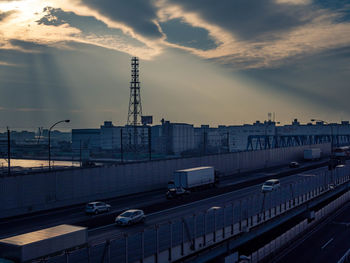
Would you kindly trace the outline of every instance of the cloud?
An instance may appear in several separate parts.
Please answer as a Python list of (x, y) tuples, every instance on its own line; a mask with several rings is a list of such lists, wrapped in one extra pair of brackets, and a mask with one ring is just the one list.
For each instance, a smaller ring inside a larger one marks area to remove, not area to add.
[(181, 5), (187, 12), (196, 12), (205, 20), (209, 23), (217, 25), (226, 30), (234, 33), (239, 38), (245, 40), (254, 40), (266, 37), (272, 37), (272, 34), (292, 29), (305, 24), (310, 20), (307, 10), (304, 5), (290, 5), (280, 4), (273, 0), (234, 0), (222, 0), (215, 4), (210, 0), (171, 0), (170, 3)]
[(42, 51), (48, 47), (44, 45), (38, 43), (32, 42), (16, 39), (12, 39), (10, 40), (9, 40), (12, 46), (20, 48), (21, 50)]
[(171, 19), (164, 22), (160, 22), (160, 25), (163, 31), (166, 35), (166, 41), (179, 45), (204, 50), (214, 49), (218, 46), (215, 41), (208, 33), (210, 33), (206, 29), (199, 27), (194, 27), (178, 18), (176, 19)]
[(350, 45), (350, 21), (339, 20), (344, 14), (338, 10), (325, 8), (312, 4), (308, 1), (284, 0), (244, 1), (222, 1), (217, 5), (211, 5), (208, 0), (201, 1), (165, 0), (160, 2), (160, 9), (159, 16), (162, 21), (178, 18), (195, 27), (200, 27), (206, 29), (211, 38), (220, 44), (214, 49), (204, 50), (179, 44), (167, 43), (169, 45), (185, 50), (203, 58), (211, 60), (228, 66), (234, 69), (275, 67), (288, 62), (291, 58), (325, 51)]
[(21, 66), (16, 64), (15, 64), (5, 61), (0, 61), (0, 66), (8, 66), (12, 67)]
[(0, 107), (0, 111), (18, 112), (48, 112), (53, 111), (52, 109), (38, 108), (24, 108), (20, 107), (16, 108), (10, 108)]
[[(143, 59), (149, 59), (161, 52), (161, 48), (158, 44), (139, 35), (135, 34), (133, 30), (120, 23), (114, 22), (107, 17), (100, 14), (95, 10), (81, 5), (79, 1), (52, 0), (50, 2), (42, 0), (33, 0), (30, 4), (28, 1), (8, 2), (0, 2), (0, 9), (14, 14), (3, 23), (0, 23), (0, 49), (12, 49), (19, 50), (23, 52), (39, 52), (49, 46), (59, 48), (69, 49), (73, 47), (72, 42), (87, 44), (124, 52), (141, 57)], [(46, 6), (49, 2), (53, 6)], [(32, 42), (32, 49), (28, 48)]]
[(43, 12), (46, 13), (42, 18), (37, 21), (36, 22), (40, 25), (51, 25), (58, 26), (67, 23), (65, 20), (58, 18), (55, 14), (61, 15), (65, 13), (62, 9), (50, 7), (48, 6), (43, 9)]
[[(119, 51), (138, 56), (142, 59), (151, 59), (165, 51), (167, 47), (178, 48), (208, 60), (227, 65), (234, 69), (269, 67), (274, 67), (288, 62), (291, 58), (308, 54), (314, 54), (330, 49), (348, 46), (350, 42), (350, 23), (345, 19), (349, 7), (345, 5), (326, 4), (320, 0), (258, 0), (223, 0), (214, 5), (211, 0), (146, 0), (124, 1), (103, 0), (99, 1), (89, 0), (34, 0), (30, 5), (28, 1), (0, 2), (0, 9), (4, 12), (15, 12), (0, 24), (0, 49), (15, 49), (27, 52), (37, 52), (46, 46), (61, 48), (76, 48), (72, 43), (82, 43)], [(29, 48), (31, 42), (37, 44)]]
[(350, 92), (347, 85), (350, 81), (350, 69), (349, 65), (350, 53), (350, 47), (332, 49), (316, 55), (310, 55), (297, 58), (285, 64), (275, 68), (264, 68), (247, 70), (243, 73), (251, 79), (254, 79), (263, 86), (274, 93), (283, 93), (289, 97), (293, 96), (305, 101), (305, 104), (314, 103), (333, 111), (344, 111), (350, 114), (350, 109), (347, 98), (350, 96)]
[(1, 12), (1, 9), (0, 11), (0, 22), (4, 20), (10, 16), (12, 14), (16, 12), (17, 11), (13, 11), (15, 10), (5, 12)]
[(45, 112), (52, 111), (51, 109), (35, 108), (17, 108), (12, 110), (15, 110), (13, 111), (24, 112)]
[(81, 0), (83, 4), (88, 6), (96, 10), (105, 16), (115, 21), (123, 23), (128, 26), (132, 28), (137, 33), (150, 38), (161, 38), (162, 35), (156, 22), (157, 15), (156, 14), (157, 10), (153, 3), (153, 0), (135, 0), (131, 1), (117, 0), (101, 0), (97, 1), (93, 0)]

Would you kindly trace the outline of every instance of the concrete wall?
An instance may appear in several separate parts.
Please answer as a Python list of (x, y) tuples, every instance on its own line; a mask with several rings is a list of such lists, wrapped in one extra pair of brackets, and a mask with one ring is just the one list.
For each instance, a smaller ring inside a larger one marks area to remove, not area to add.
[[(293, 160), (303, 159), (303, 150), (309, 146), (295, 147), (285, 148), (214, 155), (200, 157), (184, 158), (133, 163), (115, 166), (57, 171), (0, 178), (0, 198), (2, 205), (1, 218), (47, 209), (82, 203), (98, 199), (102, 199), (125, 195), (160, 188), (164, 188), (175, 170), (201, 166), (213, 166), (220, 171), (226, 174), (246, 171), (283, 164)], [(321, 148), (324, 154), (330, 154), (330, 144), (312, 145)]]

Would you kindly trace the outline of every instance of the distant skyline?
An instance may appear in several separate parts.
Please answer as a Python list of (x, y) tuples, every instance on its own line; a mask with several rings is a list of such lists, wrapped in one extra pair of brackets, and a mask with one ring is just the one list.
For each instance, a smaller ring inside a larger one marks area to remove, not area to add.
[(333, 122), (350, 119), (350, 3), (346, 0), (223, 0), (214, 2), (207, 0), (47, 0), (0, 0), (0, 131), (6, 128), (35, 130), (39, 127), (48, 127), (58, 120), (71, 118), (71, 123), (54, 127), (60, 130), (98, 127), (105, 121), (112, 121), (116, 125), (125, 125), (127, 118), (129, 98), (130, 58), (137, 55), (140, 59), (141, 96), (144, 115), (153, 115), (154, 123), (159, 125), (162, 118), (175, 122), (184, 122), (196, 125), (236, 125), (266, 120), (268, 112), (276, 112), (276, 120), (282, 124), (291, 123), (294, 118), (305, 124), (312, 118)]

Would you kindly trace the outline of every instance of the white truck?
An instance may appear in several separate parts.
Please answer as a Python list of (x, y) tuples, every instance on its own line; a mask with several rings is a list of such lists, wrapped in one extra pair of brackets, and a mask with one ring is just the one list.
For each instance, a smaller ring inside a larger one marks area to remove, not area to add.
[(316, 160), (320, 159), (321, 155), (321, 149), (319, 148), (308, 148), (310, 149), (305, 149), (304, 152), (304, 160)]
[(188, 169), (180, 170), (175, 171), (173, 175), (173, 180), (168, 182), (168, 190), (165, 196), (169, 199), (180, 196), (185, 195), (190, 193), (190, 189), (191, 190), (213, 186), (215, 186), (218, 181), (218, 177), (214, 168), (209, 166), (207, 167), (197, 167)]

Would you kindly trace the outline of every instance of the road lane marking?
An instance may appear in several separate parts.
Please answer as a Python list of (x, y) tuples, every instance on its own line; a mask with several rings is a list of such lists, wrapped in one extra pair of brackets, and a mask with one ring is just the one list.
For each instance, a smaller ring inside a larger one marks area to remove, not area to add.
[[(235, 198), (242, 198), (249, 195), (244, 194), (243, 196), (239, 197), (239, 195), (240, 195), (248, 190), (250, 194), (254, 192), (259, 188), (261, 184), (259, 184), (261, 183), (246, 187), (229, 192), (203, 199), (198, 200), (193, 202), (181, 205), (166, 209), (151, 213), (146, 215), (146, 219), (149, 217), (159, 214), (166, 214), (166, 213), (171, 211), (176, 210), (187, 207), (190, 207), (196, 204), (203, 203), (205, 204), (207, 201), (211, 201), (217, 199), (222, 199), (222, 197), (232, 195), (238, 195), (238, 197), (232, 197)], [(111, 223), (113, 224), (104, 225), (96, 228), (88, 229), (88, 232), (92, 232), (109, 227), (115, 225), (115, 223)], [(298, 176), (300, 174), (295, 174), (282, 178), (283, 183), (287, 183), (290, 179), (294, 180), (293, 176), (294, 177)], [(323, 166), (322, 168), (318, 168), (321, 169), (325, 169)], [(283, 180), (286, 179), (288, 180)], [(290, 181), (293, 182), (295, 181)], [(225, 186), (227, 185), (226, 183)]]
[(322, 250), (330, 243), (335, 239), (333, 238), (332, 237), (329, 241), (324, 244), (321, 248)]
[[(178, 209), (180, 209), (186, 207), (192, 206), (195, 204), (202, 203), (206, 203), (206, 202), (214, 199), (223, 197), (231, 194), (231, 195), (242, 192), (247, 190), (245, 187), (244, 189), (240, 189), (235, 191), (226, 193), (219, 195), (218, 195), (204, 199), (199, 200), (189, 203), (162, 210), (145, 215), (146, 219), (149, 217), (159, 214), (164, 213)], [(114, 223), (106, 225), (104, 225), (96, 228), (88, 229), (88, 232), (91, 232), (106, 228), (112, 226), (116, 224)], [(248, 187), (246, 188), (250, 188), (252, 187)], [(254, 190), (255, 192), (255, 189), (251, 189)]]
[[(247, 195), (246, 194), (247, 190), (248, 190), (250, 195), (252, 193), (258, 190), (256, 189), (259, 188), (261, 184), (255, 184), (257, 185), (250, 186), (240, 189), (229, 192), (203, 199), (198, 200), (190, 203), (184, 204), (170, 208), (151, 213), (146, 215), (146, 219), (152, 216), (154, 216), (158, 214), (165, 214), (171, 211), (177, 210), (183, 208), (190, 207), (196, 204), (202, 203), (204, 204), (209, 201), (216, 200), (214, 199), (219, 199), (218, 202), (223, 197), (227, 196), (234, 195), (233, 197), (234, 199), (238, 198), (242, 198)], [(106, 228), (107, 228), (116, 224), (114, 223), (106, 225), (104, 225), (96, 228), (88, 229), (88, 232), (92, 232)], [(239, 196), (243, 193), (244, 193), (244, 195), (240, 197)], [(296, 175), (292, 175), (289, 177), (293, 177)]]

